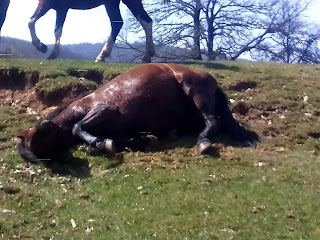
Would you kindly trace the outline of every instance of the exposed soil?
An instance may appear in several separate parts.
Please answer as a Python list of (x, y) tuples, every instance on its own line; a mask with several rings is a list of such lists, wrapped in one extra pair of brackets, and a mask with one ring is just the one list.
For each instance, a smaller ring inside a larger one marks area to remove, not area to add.
[(9, 106), (19, 113), (26, 113), (36, 115), (44, 118), (56, 110), (58, 105), (65, 105), (83, 96), (88, 93), (88, 89), (80, 83), (69, 85), (63, 88), (46, 93), (36, 88), (36, 85), (39, 81), (40, 77), (38, 71), (21, 71), (15, 68), (5, 70), (0, 68), (0, 106)]
[(89, 80), (94, 81), (100, 84), (101, 84), (103, 79), (104, 75), (102, 71), (90, 70), (86, 70), (70, 69), (68, 72), (69, 75), (72, 76), (80, 78), (84, 78)]
[(243, 102), (240, 102), (238, 103), (234, 106), (232, 108), (232, 112), (237, 113), (241, 115), (245, 115), (249, 112), (250, 108)]
[(257, 83), (252, 81), (242, 81), (244, 82), (240, 82), (235, 85), (230, 86), (229, 89), (230, 90), (242, 92), (247, 90), (248, 89), (252, 89), (257, 87)]

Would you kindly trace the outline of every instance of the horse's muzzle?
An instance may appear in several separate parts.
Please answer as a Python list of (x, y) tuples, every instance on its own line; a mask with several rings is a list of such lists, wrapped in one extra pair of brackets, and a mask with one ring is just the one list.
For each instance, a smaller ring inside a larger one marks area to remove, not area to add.
[(38, 161), (37, 157), (35, 156), (33, 152), (32, 152), (28, 149), (25, 147), (25, 145), (21, 142), (18, 146), (19, 153), (21, 156), (26, 162), (37, 163)]

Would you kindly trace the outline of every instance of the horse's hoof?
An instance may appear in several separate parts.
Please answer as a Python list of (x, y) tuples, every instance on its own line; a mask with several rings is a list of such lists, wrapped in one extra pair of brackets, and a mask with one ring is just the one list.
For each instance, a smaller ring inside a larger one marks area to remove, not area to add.
[(41, 43), (40, 42), (40, 46), (37, 48), (40, 52), (45, 53), (48, 51), (48, 48), (45, 44)]
[(53, 60), (57, 58), (59, 56), (57, 54), (53, 53), (51, 53), (49, 57), (48, 56), (47, 60)]
[(204, 141), (198, 144), (199, 152), (201, 154), (205, 154), (206, 151), (210, 149), (212, 145), (210, 141)]
[(105, 62), (104, 58), (97, 57), (95, 61), (96, 62)]
[(115, 145), (113, 140), (109, 139), (105, 139), (103, 142), (103, 146), (104, 150), (105, 150), (109, 153), (111, 154), (115, 154), (116, 152), (116, 150)]

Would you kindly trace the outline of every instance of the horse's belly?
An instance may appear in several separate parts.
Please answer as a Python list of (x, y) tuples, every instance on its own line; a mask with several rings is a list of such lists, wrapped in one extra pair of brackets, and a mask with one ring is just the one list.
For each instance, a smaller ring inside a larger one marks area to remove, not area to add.
[(72, 9), (81, 10), (91, 9), (99, 6), (103, 4), (103, 1), (101, 0), (67, 0), (69, 1), (63, 0), (59, 0), (59, 4), (54, 8), (59, 8), (63, 7)]

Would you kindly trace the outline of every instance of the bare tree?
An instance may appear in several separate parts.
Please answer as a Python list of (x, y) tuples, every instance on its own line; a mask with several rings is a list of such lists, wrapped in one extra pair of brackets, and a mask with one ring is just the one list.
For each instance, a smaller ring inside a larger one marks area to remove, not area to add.
[(254, 59), (285, 63), (296, 63), (305, 62), (312, 63), (319, 61), (316, 56), (318, 51), (317, 43), (320, 39), (320, 27), (309, 23), (304, 14), (310, 3), (305, 1), (297, 0), (294, 1), (290, 0), (275, 1), (274, 7), (270, 9), (269, 16), (272, 16), (272, 24), (270, 30), (274, 33), (265, 41), (257, 45), (253, 50), (251, 54)]
[[(209, 60), (215, 60), (219, 55), (227, 56), (228, 59), (233, 60), (237, 59), (248, 51), (254, 59), (281, 62), (310, 62), (317, 57), (317, 42), (319, 39), (319, 32), (318, 27), (308, 25), (307, 20), (302, 16), (309, 5), (310, 1), (300, 0), (223, 0), (171, 0), (165, 5), (159, 4), (159, 1), (150, 1), (143, 3), (154, 20), (154, 35), (157, 48), (156, 51), (161, 57), (171, 59), (179, 56), (174, 56), (167, 52), (163, 54), (159, 54), (163, 48), (166, 52), (169, 46), (189, 50), (187, 58), (200, 59), (202, 54), (206, 54)], [(129, 29), (133, 29), (137, 33), (141, 30), (135, 26), (130, 26)], [(182, 54), (186, 55), (185, 50)]]

